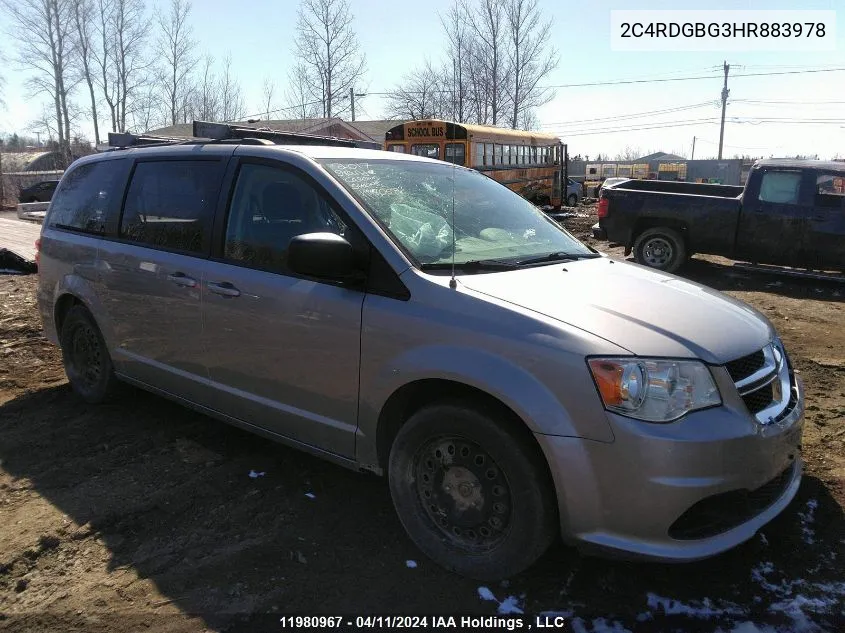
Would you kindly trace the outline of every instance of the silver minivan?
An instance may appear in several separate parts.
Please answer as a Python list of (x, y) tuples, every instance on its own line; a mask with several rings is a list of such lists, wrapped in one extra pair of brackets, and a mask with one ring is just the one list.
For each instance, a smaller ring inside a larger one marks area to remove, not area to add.
[(473, 170), (419, 157), (340, 146), (300, 144), (194, 141), (149, 147), (125, 147), (79, 160), (63, 176), (40, 235), (39, 306), (47, 337), (61, 346), (70, 386), (88, 403), (119, 397), (121, 383), (130, 383), (241, 427), (357, 470), (386, 475), (400, 521), (420, 550), (449, 570), (480, 579), (500, 579), (524, 570), (542, 555), (559, 533), (567, 543), (621, 556), (684, 562), (714, 555), (745, 541), (789, 504), (800, 484), (804, 390), (771, 323), (755, 309), (708, 288), (642, 267), (609, 259), (581, 243), (521, 197)]

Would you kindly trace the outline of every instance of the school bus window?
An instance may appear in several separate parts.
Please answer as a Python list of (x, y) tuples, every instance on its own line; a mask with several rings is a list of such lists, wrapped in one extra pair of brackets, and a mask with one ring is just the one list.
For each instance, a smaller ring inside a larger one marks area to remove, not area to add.
[(473, 166), (485, 166), (484, 143), (475, 143), (475, 146), (473, 160)]
[(393, 144), (389, 145), (389, 151), (391, 151), (401, 153), (405, 153), (405, 146), (402, 144)]
[(411, 153), (415, 155), (436, 159), (440, 159), (439, 152), (439, 144), (415, 144), (411, 146)]
[(525, 146), (520, 146), (520, 163), (523, 165), (527, 164), (527, 149), (529, 149)]
[(495, 164), (500, 166), (504, 164), (504, 146), (496, 143), (495, 148)]
[(465, 145), (462, 143), (447, 143), (445, 146), (445, 160), (448, 162), (460, 165), (465, 165)]
[(492, 143), (484, 143), (484, 155), (485, 159), (484, 162), (485, 166), (493, 166), (493, 147), (494, 147)]

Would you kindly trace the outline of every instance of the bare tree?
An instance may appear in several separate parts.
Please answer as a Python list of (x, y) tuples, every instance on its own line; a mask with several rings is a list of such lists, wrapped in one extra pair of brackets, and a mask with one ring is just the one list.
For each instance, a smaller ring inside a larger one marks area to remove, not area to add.
[(489, 108), (477, 108), (478, 114), (484, 113), (484, 118), (478, 122), (497, 125), (507, 95), (506, 88), (509, 80), (506, 48), (507, 14), (504, 0), (478, 0), (477, 6), (473, 7), (465, 0), (463, 9), (468, 27), (477, 42), (473, 49), (472, 62), (475, 66), (473, 70), (477, 85), (482, 80), (484, 85), (476, 86), (475, 95), (484, 99)]
[(18, 41), (18, 64), (34, 73), (27, 81), (27, 85), (34, 94), (43, 93), (49, 95), (53, 104), (59, 148), (66, 161), (70, 159), (69, 145), (70, 123), (68, 100), (73, 87), (73, 79), (71, 75), (71, 61), (74, 55), (73, 26), (73, 16), (71, 0), (0, 0), (0, 4), (9, 18), (8, 28), (10, 36)]
[(507, 53), (509, 65), (508, 99), (511, 112), (510, 124), (513, 129), (518, 128), (523, 114), (549, 102), (554, 96), (553, 91), (540, 87), (541, 82), (557, 67), (558, 59), (554, 50), (548, 51), (548, 45), (553, 21), (543, 21), (538, 6), (537, 0), (506, 0), (506, 13), (509, 44)]
[(262, 92), (262, 101), (263, 111), (265, 114), (266, 120), (270, 121), (270, 114), (273, 108), (273, 100), (276, 88), (275, 82), (274, 82), (268, 77), (264, 78)]
[(633, 147), (627, 144), (624, 149), (615, 155), (615, 160), (620, 161), (630, 161), (635, 160), (639, 158), (644, 155), (639, 147)]
[(307, 75), (308, 69), (301, 63), (297, 63), (290, 71), (288, 79), (288, 87), (285, 92), (284, 99), (286, 109), (295, 118), (303, 119), (316, 118), (320, 116), (322, 109), (322, 100), (315, 99), (310, 89)]
[(192, 6), (190, 0), (171, 0), (170, 10), (167, 14), (156, 12), (156, 22), (160, 30), (157, 47), (160, 66), (158, 74), (161, 93), (168, 112), (171, 125), (174, 125), (182, 119), (180, 111), (186, 100), (186, 94), (190, 89), (190, 77), (197, 63), (195, 55), (196, 42), (192, 37), (192, 30), (189, 19)]
[(220, 78), (218, 91), (220, 100), (220, 112), (223, 121), (236, 121), (241, 119), (245, 116), (246, 112), (244, 101), (241, 92), (241, 85), (233, 75), (231, 67), (231, 54), (227, 54), (223, 62), (223, 67)]
[(207, 54), (201, 61), (199, 72), (192, 91), (192, 98), (190, 104), (190, 117), (207, 121), (216, 121), (222, 119), (220, 108), (220, 97), (217, 78), (214, 72), (214, 58)]
[(92, 0), (73, 0), (73, 14), (75, 30), (77, 58), (79, 69), (88, 87), (91, 106), (91, 119), (93, 123), (95, 139), (95, 144), (100, 145), (99, 122), (95, 89), (95, 74), (93, 54), (92, 24), (94, 24), (94, 6)]
[(360, 48), (356, 35), (352, 27), (353, 18), (347, 0), (301, 0), (298, 14), (295, 53), (304, 70), (310, 98), (322, 102), (322, 116), (329, 118), (345, 113), (351, 106), (350, 91), (366, 72), (366, 59)]
[(391, 118), (412, 119), (441, 118), (446, 117), (452, 98), (451, 92), (445, 88), (444, 81), (445, 74), (432, 66), (431, 62), (427, 60), (423, 66), (408, 73), (403, 77), (399, 86), (387, 96), (386, 111)]
[(109, 109), (112, 131), (122, 131), (126, 129), (127, 114), (131, 111), (138, 88), (149, 81), (148, 72), (150, 61), (144, 54), (144, 47), (148, 36), (150, 23), (144, 11), (143, 0), (97, 0), (96, 15), (98, 42), (95, 55), (100, 86)]
[(449, 118), (458, 122), (464, 122), (468, 120), (467, 95), (468, 94), (470, 65), (473, 44), (472, 37), (467, 24), (465, 12), (461, 9), (461, 5), (456, 0), (446, 13), (440, 16), (441, 24), (446, 34), (448, 43), (447, 62), (448, 70), (451, 76), (449, 99), (450, 103), (450, 111)]

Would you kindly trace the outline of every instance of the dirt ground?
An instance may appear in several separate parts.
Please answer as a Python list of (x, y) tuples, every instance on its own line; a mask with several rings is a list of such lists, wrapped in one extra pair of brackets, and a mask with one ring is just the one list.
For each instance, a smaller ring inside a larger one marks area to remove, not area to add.
[[(559, 544), (531, 570), (504, 583), (487, 586), (449, 574), (425, 559), (408, 540), (395, 516), (384, 479), (354, 473), (256, 437), (149, 394), (131, 390), (119, 404), (87, 406), (72, 395), (62, 370), (60, 353), (42, 337), (34, 298), (37, 276), (0, 276), (0, 631), (282, 631), (272, 614), (497, 614), (513, 609), (566, 616), (575, 631), (677, 630), (750, 632), (845, 630), (845, 314), (845, 285), (738, 271), (727, 259), (698, 257), (680, 274), (724, 291), (761, 309), (776, 325), (807, 388), (808, 413), (803, 449), (807, 476), (794, 503), (754, 539), (724, 555), (700, 563), (673, 565), (620, 562), (587, 557)], [(564, 224), (577, 236), (620, 259), (621, 249), (594, 242), (588, 232), (594, 216), (569, 218)]]

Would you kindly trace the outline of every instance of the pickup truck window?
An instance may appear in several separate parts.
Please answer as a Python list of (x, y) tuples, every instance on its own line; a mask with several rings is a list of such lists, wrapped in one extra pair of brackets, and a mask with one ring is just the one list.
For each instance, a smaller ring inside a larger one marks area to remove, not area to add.
[(815, 206), (833, 208), (845, 208), (845, 176), (834, 174), (820, 174), (817, 178), (816, 187)]
[(369, 212), (419, 264), (451, 262), (454, 242), (456, 264), (479, 260), (519, 261), (564, 252), (578, 258), (596, 255), (549, 219), (533, 205), (515, 193), (476, 171), (442, 164), (413, 163), (381, 159), (370, 161), (324, 159), (321, 163), (366, 207)]
[(759, 200), (765, 202), (785, 204), (797, 204), (799, 200), (799, 192), (802, 176), (801, 172), (795, 171), (766, 171), (762, 177), (759, 196)]

